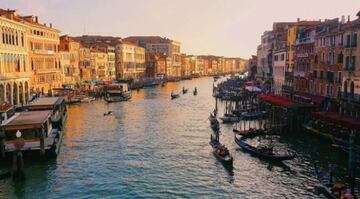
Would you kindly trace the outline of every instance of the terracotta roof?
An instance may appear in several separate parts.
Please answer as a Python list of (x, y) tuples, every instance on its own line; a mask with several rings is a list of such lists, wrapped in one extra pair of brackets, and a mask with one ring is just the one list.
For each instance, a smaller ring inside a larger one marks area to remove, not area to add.
[(169, 39), (169, 38), (157, 36), (132, 36), (128, 37), (122, 40), (125, 41), (136, 43), (140, 42), (138, 41), (143, 41), (147, 43), (168, 43), (172, 41), (172, 40)]

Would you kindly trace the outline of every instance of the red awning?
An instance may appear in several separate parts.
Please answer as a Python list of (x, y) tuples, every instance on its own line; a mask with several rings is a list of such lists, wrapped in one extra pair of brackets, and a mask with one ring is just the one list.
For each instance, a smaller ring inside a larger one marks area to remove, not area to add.
[(325, 99), (325, 97), (317, 95), (309, 94), (308, 93), (296, 92), (294, 96), (296, 98), (300, 98), (306, 101), (308, 102), (306, 103), (312, 102), (316, 104), (321, 104)]
[(274, 105), (287, 107), (286, 106), (297, 104), (296, 102), (292, 100), (281, 96), (268, 94), (263, 94), (259, 96), (259, 99), (266, 102), (273, 104)]
[(352, 117), (340, 115), (338, 112), (315, 112), (311, 114), (316, 118), (328, 121), (329, 122), (342, 126), (343, 126), (356, 130), (360, 130), (360, 119)]

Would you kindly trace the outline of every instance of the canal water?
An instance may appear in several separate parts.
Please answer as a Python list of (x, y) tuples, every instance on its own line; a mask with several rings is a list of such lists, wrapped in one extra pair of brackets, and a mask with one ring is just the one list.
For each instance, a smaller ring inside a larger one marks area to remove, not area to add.
[[(149, 88), (133, 92), (133, 97), (130, 102), (107, 104), (101, 100), (69, 107), (64, 139), (60, 154), (56, 160), (43, 162), (25, 162), (26, 181), (14, 182), (10, 179), (0, 180), (0, 198), (325, 198), (314, 175), (313, 162), (317, 162), (319, 166), (325, 167), (330, 163), (336, 164), (337, 179), (344, 179), (339, 177), (346, 174), (347, 156), (329, 144), (311, 135), (286, 132), (286, 136), (273, 138), (279, 147), (298, 153), (298, 158), (280, 164), (261, 160), (241, 151), (235, 143), (231, 125), (221, 124), (221, 142), (228, 147), (234, 158), (234, 169), (228, 170), (212, 155), (209, 140), (211, 130), (207, 117), (214, 107), (214, 100), (212, 96), (212, 78), (200, 78), (176, 83), (169, 83), (164, 87)], [(171, 90), (179, 92), (183, 86), (190, 89), (188, 93), (175, 100), (170, 99)], [(192, 91), (196, 85), (199, 92), (197, 96), (193, 96)], [(103, 113), (111, 110), (115, 114), (103, 117)], [(225, 104), (219, 103), (221, 111)], [(5, 169), (6, 165), (2, 164), (0, 169)]]

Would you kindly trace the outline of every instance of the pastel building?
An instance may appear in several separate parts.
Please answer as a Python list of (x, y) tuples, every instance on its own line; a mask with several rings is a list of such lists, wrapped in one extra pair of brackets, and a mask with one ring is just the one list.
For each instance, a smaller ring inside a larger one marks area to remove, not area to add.
[(0, 9), (0, 62), (0, 102), (7, 102), (13, 104), (13, 105), (26, 104), (29, 99), (30, 91), (30, 76), (31, 72), (28, 60), (28, 44), (26, 34), (29, 28), (26, 24), (22, 23), (22, 18), (18, 16), (15, 10), (4, 10)]

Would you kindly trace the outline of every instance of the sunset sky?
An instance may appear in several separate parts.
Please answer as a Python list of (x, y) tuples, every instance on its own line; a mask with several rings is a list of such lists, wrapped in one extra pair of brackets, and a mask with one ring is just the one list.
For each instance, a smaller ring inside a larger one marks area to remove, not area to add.
[(170, 38), (182, 42), (182, 51), (188, 54), (208, 54), (228, 56), (239, 56), (245, 58), (256, 53), (256, 48), (260, 41), (260, 37), (264, 30), (271, 29), (273, 21), (294, 21), (298, 18), (310, 20), (341, 17), (341, 15), (350, 15), (352, 19), (356, 19), (356, 14), (360, 9), (360, 0), (345, 0), (335, 2), (331, 0), (304, 0), (298, 1), (278, 0), (160, 0), (26, 0), (0, 0), (1, 8), (17, 9), (21, 15), (38, 15), (41, 23), (53, 23), (53, 26), (61, 30), (63, 34), (74, 36), (86, 34), (95, 34), (125, 37), (133, 35), (158, 35)]

